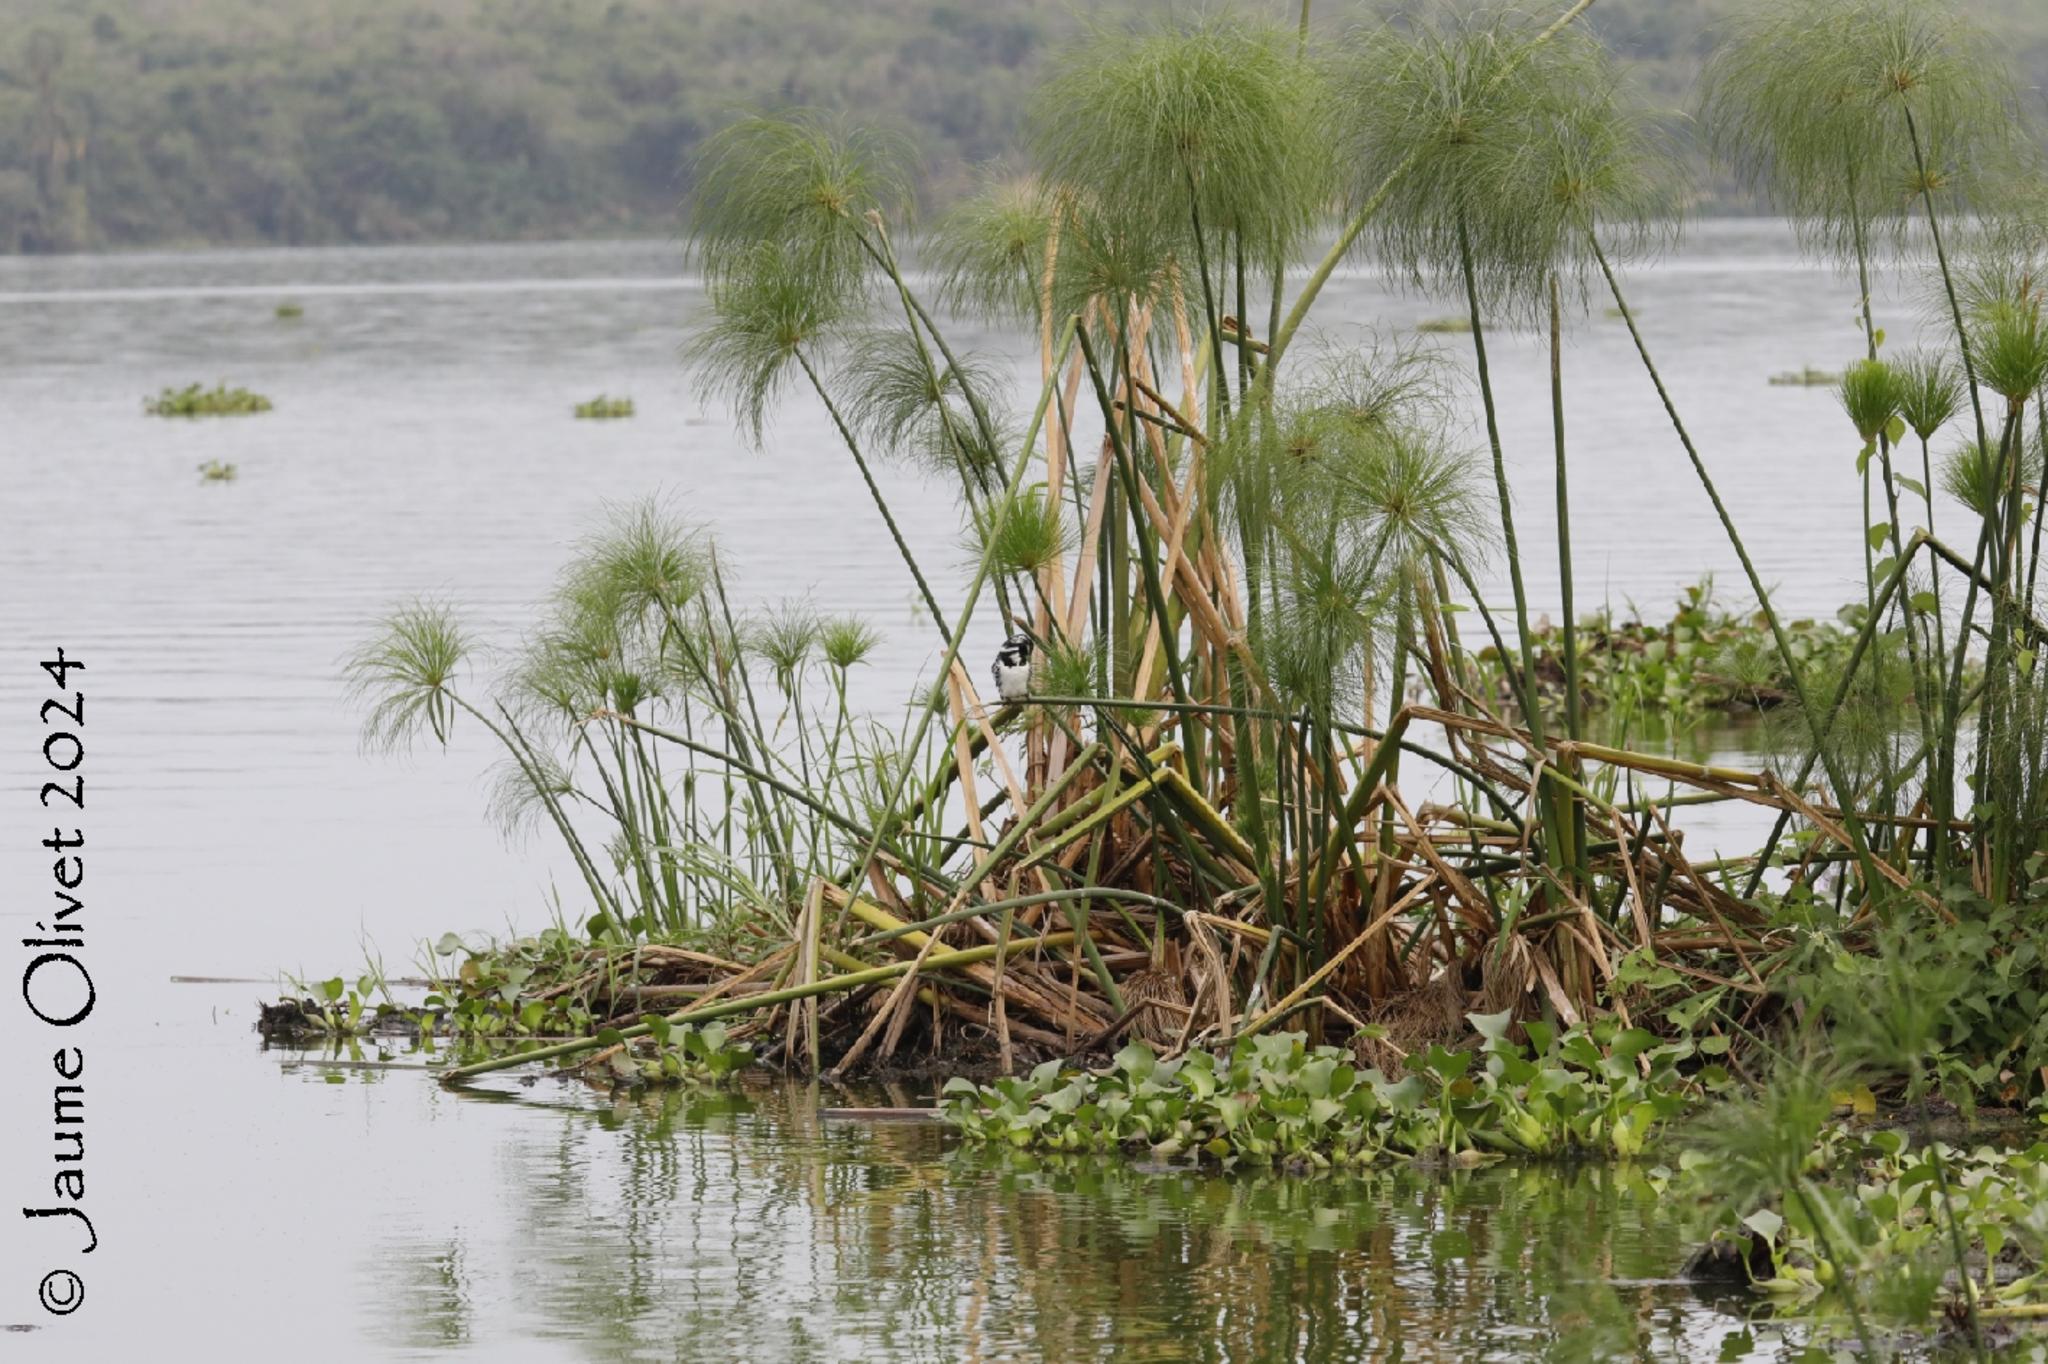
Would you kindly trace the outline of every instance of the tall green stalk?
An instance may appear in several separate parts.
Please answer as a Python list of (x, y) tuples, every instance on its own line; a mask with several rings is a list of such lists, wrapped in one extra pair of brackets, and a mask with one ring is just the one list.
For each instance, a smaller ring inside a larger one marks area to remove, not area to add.
[(1588, 242), (1654, 387), (1698, 479), (1711, 502), (1771, 630), (1779, 657), (1810, 728), (1811, 739), (1842, 806), (1843, 823), (1870, 893), (1878, 893), (1878, 879), (1861, 821), (1847, 805), (1853, 788), (1841, 770), (1818, 712), (1810, 704), (1804, 674), (1765, 586), (1728, 511), (1673, 402), (1656, 367), (1615, 274), (1596, 234), (1588, 231)]
[[(1964, 371), (1965, 389), (1970, 399), (1978, 450), (1989, 446), (1969, 334), (1961, 310), (1939, 216), (1934, 205), (1921, 138), (1910, 104), (1900, 106), (1913, 151), (1920, 198), (1925, 210)], [(1940, 742), (1936, 750), (1933, 811), (1938, 820), (1953, 819), (1957, 736), (1960, 729), (1960, 704), (1964, 661), (1968, 653), (1971, 612), (1975, 597), (1974, 574), (1982, 569), (1991, 528), (1987, 517), (1973, 562), (1973, 575), (1959, 627), (1958, 639), (1944, 696)], [(1937, 869), (1945, 868), (1948, 858), (1947, 838), (1937, 839)]]
[(934, 595), (874, 478), (857, 440), (807, 356), (799, 349), (794, 354), (807, 378), (823, 404), (850, 453), (901, 557), (911, 573), (940, 636), (951, 644), (946, 622)]
[[(1549, 278), (1549, 316), (1550, 380), (1553, 429), (1563, 657), (1566, 693), (1565, 716), (1567, 737), (1575, 742), (1583, 738), (1581, 716), (1581, 685), (1577, 637), (1569, 507), (1567, 455), (1563, 393), (1560, 284), (1554, 271)], [(1563, 798), (1568, 802), (1571, 861), (1580, 889), (1591, 884), (1585, 858), (1585, 813), (1576, 793), (1567, 792)]]

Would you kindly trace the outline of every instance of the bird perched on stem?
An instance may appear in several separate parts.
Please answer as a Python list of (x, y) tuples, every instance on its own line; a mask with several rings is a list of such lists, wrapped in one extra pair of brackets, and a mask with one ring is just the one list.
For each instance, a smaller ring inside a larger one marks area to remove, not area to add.
[(1034, 644), (1030, 637), (1021, 631), (1010, 635), (998, 653), (993, 669), (993, 677), (1000, 700), (1006, 703), (1021, 702), (1029, 697)]

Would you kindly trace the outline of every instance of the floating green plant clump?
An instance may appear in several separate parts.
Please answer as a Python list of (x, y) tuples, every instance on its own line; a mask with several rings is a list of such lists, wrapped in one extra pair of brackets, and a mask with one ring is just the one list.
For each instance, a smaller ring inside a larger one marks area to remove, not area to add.
[(580, 419), (607, 420), (628, 418), (634, 415), (635, 409), (632, 399), (623, 397), (615, 398), (602, 394), (592, 399), (576, 404), (574, 411), (576, 417)]
[(632, 1088), (659, 1086), (716, 1084), (743, 1069), (754, 1060), (750, 1045), (730, 1040), (724, 1024), (714, 1021), (698, 1026), (675, 1024), (657, 1013), (644, 1018), (648, 1035), (630, 1040), (614, 1028), (601, 1031), (597, 1039), (606, 1049), (579, 1065), (580, 1074), (594, 1082)]
[(1842, 381), (1841, 373), (1808, 366), (1799, 370), (1785, 371), (1772, 374), (1768, 381), (1771, 386), (1820, 387), (1834, 387)]
[(203, 482), (220, 482), (233, 481), (237, 476), (237, 467), (234, 463), (210, 460), (197, 466)]
[(1299, 1032), (1241, 1037), (1225, 1055), (1200, 1051), (1163, 1061), (1143, 1042), (1128, 1043), (1105, 1072), (1089, 1072), (1049, 1061), (1023, 1078), (1007, 1077), (982, 1087), (958, 1078), (945, 1086), (947, 1119), (970, 1139), (1058, 1151), (1148, 1151), (1156, 1158), (1208, 1159), (1224, 1166), (1281, 1164), (1326, 1169), (1370, 1164), (1381, 1157), (1435, 1155), (1467, 1163), (1498, 1156), (1545, 1156), (1577, 1151), (1628, 1157), (1640, 1154), (1661, 1125), (1727, 1076), (1714, 1064), (1686, 1077), (1677, 1068), (1701, 1050), (1690, 1041), (1660, 1042), (1653, 1033), (1608, 1022), (1562, 1031), (1536, 1020), (1523, 1024), (1527, 1044), (1511, 1041), (1512, 1021), (1507, 1012), (1471, 1016), (1479, 1046), (1464, 1050), (1434, 1045), (1405, 1057), (1398, 1081), (1335, 1046), (1311, 1047)]
[(294, 301), (280, 302), (276, 307), (274, 315), (280, 321), (291, 321), (301, 319), (305, 313), (302, 305)]
[(1468, 334), (1472, 332), (1473, 326), (1469, 319), (1462, 317), (1445, 317), (1424, 320), (1416, 324), (1416, 330), (1423, 333), (1440, 334)]
[(196, 382), (183, 388), (166, 388), (154, 398), (144, 400), (146, 414), (163, 417), (187, 417), (247, 415), (270, 411), (273, 405), (268, 398), (239, 387), (231, 388), (221, 383), (208, 390)]
[[(1678, 1192), (1715, 1206), (1713, 1227), (1694, 1265), (1725, 1270), (1771, 1298), (1779, 1313), (1845, 1306), (1858, 1317), (1919, 1319), (1940, 1300), (1951, 1304), (1949, 1315), (1960, 1322), (1973, 1310), (1978, 1322), (2039, 1317), (2048, 1307), (2048, 1142), (2021, 1149), (1985, 1143), (1966, 1150), (1932, 1140), (1917, 1143), (1902, 1129), (1831, 1122), (1821, 1129), (1784, 1185), (1754, 1193), (1741, 1165), (1724, 1154), (1688, 1150), (1681, 1155)], [(1763, 1147), (1770, 1139), (1760, 1132), (1753, 1145)]]
[[(1686, 588), (1667, 621), (1652, 624), (1635, 615), (1620, 619), (1606, 609), (1578, 621), (1575, 641), (1580, 705), (1585, 710), (1685, 716), (1717, 711), (1734, 714), (1773, 710), (1793, 699), (1796, 690), (1776, 651), (1768, 622), (1760, 612), (1732, 610), (1715, 602), (1711, 578)], [(1863, 607), (1844, 608), (1842, 621), (1794, 620), (1784, 625), (1793, 658), (1803, 670), (1834, 670), (1854, 647)], [(1541, 704), (1562, 710), (1568, 689), (1562, 628), (1540, 620), (1533, 630), (1535, 691)], [(1475, 654), (1483, 676), (1504, 702), (1514, 703), (1514, 688), (1500, 652), (1489, 645)]]
[(259, 1005), (257, 1031), (268, 1041), (287, 1044), (356, 1039), (397, 1031), (414, 1034), (431, 1031), (429, 1019), (399, 1006), (393, 999), (380, 971), (373, 966), (351, 983), (340, 976), (317, 982), (293, 981), (297, 993), (281, 997), (276, 1003)]

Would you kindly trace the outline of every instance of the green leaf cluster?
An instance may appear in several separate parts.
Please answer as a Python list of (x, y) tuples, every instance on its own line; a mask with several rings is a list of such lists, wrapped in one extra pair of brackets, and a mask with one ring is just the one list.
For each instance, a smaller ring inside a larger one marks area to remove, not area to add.
[(1728, 1082), (1716, 1063), (1680, 1070), (1702, 1050), (1690, 1041), (1661, 1042), (1645, 1029), (1622, 1029), (1609, 1021), (1562, 1031), (1536, 1020), (1521, 1025), (1527, 1041), (1512, 1041), (1513, 1021), (1505, 1014), (1473, 1015), (1474, 1044), (1458, 1050), (1435, 1045), (1407, 1056), (1401, 1077), (1390, 1077), (1334, 1047), (1311, 1047), (1301, 1033), (1241, 1037), (1227, 1053), (1198, 1052), (1163, 1061), (1144, 1042), (1132, 1041), (1099, 1073), (1053, 1063), (982, 1086), (958, 1077), (945, 1085), (947, 1119), (971, 1140), (1049, 1151), (1145, 1151), (1155, 1158), (1213, 1162), (1226, 1168), (1275, 1165), (1322, 1170), (1360, 1167), (1385, 1157), (1437, 1155), (1469, 1162), (1509, 1155), (1545, 1156), (1577, 1151), (1631, 1157), (1642, 1153), (1658, 1130), (1707, 1090)]

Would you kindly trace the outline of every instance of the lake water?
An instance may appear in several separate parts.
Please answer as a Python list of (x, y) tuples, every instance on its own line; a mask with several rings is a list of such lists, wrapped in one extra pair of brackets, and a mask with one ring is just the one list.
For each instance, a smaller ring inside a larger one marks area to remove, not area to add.
[[(171, 976), (353, 975), (368, 953), (403, 975), (426, 937), (536, 929), (574, 882), (548, 847), (506, 847), (483, 818), (485, 751), (464, 731), (448, 755), (365, 759), (337, 681), (337, 662), (384, 606), (422, 592), (458, 601), (483, 634), (508, 644), (603, 506), (657, 494), (715, 531), (739, 597), (865, 612), (888, 637), (856, 700), (895, 708), (935, 655), (903, 571), (822, 412), (792, 402), (757, 452), (696, 394), (676, 355), (700, 298), (671, 243), (171, 254), (0, 262), (0, 931), (14, 941), (49, 911), (48, 815), (36, 805), (45, 657), (59, 645), (87, 666), (85, 831), (94, 1016), (61, 1040), (87, 1053), (89, 1199), (102, 1248), (81, 1259), (72, 1227), (26, 1222), (0, 1237), (0, 1324), (50, 1322), (34, 1299), (43, 1272), (66, 1264), (88, 1283), (84, 1310), (6, 1347), (67, 1359), (209, 1344), (215, 1357), (424, 1358), (463, 1351), (517, 1359), (1433, 1359), (1642, 1356), (1683, 1360), (1775, 1345), (1671, 1277), (1683, 1247), (1671, 1216), (1617, 1171), (1386, 1177), (1358, 1184), (1219, 1181), (1114, 1169), (1036, 1172), (945, 1151), (935, 1130), (822, 1125), (808, 1096), (759, 1086), (736, 1108), (620, 1108), (552, 1081), (457, 1097), (413, 1075), (289, 1067), (251, 1034), (258, 985), (172, 985)], [(1855, 438), (1826, 391), (1767, 387), (1769, 373), (1859, 355), (1853, 285), (1803, 260), (1775, 224), (1710, 224), (1673, 259), (1630, 275), (1650, 343), (1784, 609), (1822, 615), (1862, 591)], [(1595, 301), (1567, 351), (1580, 598), (1659, 611), (1706, 570), (1738, 601), (1741, 579), (1620, 328)], [(0, 1206), (49, 1207), (50, 1032), (0, 1004)], [(1551, 545), (1547, 372), (1537, 336), (1501, 335), (1494, 354), (1524, 546)], [(964, 578), (956, 512), (945, 491), (892, 468), (887, 492), (944, 597)], [(1358, 272), (1334, 280), (1317, 312), (1332, 336), (1457, 312)], [(277, 403), (258, 418), (186, 423), (145, 418), (144, 396), (195, 380), (249, 385)], [(633, 421), (575, 422), (570, 405), (601, 391), (635, 398)], [(1545, 547), (1528, 553), (1532, 603), (1554, 613), (1557, 573)], [(1911, 290), (1879, 302), (1895, 347), (1916, 331)], [(1026, 363), (1015, 341), (965, 328), (960, 343)], [(194, 467), (214, 458), (240, 467), (235, 483), (202, 484)], [(1743, 846), (1741, 824), (1695, 826)]]

